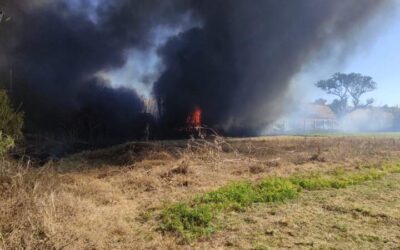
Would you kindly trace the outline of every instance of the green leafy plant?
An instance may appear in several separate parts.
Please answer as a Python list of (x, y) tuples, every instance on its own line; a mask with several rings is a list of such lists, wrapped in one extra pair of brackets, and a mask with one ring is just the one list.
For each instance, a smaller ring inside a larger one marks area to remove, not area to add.
[(0, 131), (0, 155), (4, 155), (6, 153), (15, 146), (15, 142), (14, 139), (9, 136), (5, 135)]
[(185, 203), (179, 203), (174, 205), (163, 211), (161, 215), (162, 224), (161, 225), (161, 230), (165, 232), (176, 232), (178, 236), (182, 236), (185, 241), (189, 241), (201, 236), (210, 235), (214, 230), (212, 223), (211, 223), (215, 215), (215, 211), (213, 209), (210, 205), (199, 205), (192, 207)]
[(6, 92), (4, 90), (0, 90), (0, 155), (3, 155), (12, 148), (14, 147), (16, 140), (22, 139), (23, 117), (23, 113), (16, 111), (12, 108), (11, 104)]
[(337, 189), (349, 187), (349, 186), (361, 184), (367, 181), (376, 180), (390, 173), (394, 173), (399, 171), (400, 165), (393, 165), (380, 169), (369, 169), (347, 173), (343, 171), (339, 171), (331, 174), (315, 174), (300, 176), (293, 176), (285, 178), (277, 177), (270, 177), (265, 179), (259, 183), (253, 183), (246, 181), (233, 183), (210, 192), (200, 195), (189, 201), (173, 204), (167, 207), (161, 212), (160, 221), (160, 228), (162, 232), (169, 232), (175, 234), (186, 242), (189, 242), (200, 237), (209, 235), (217, 230), (215, 224), (217, 216), (230, 211), (235, 211), (240, 212), (257, 203), (274, 203), (294, 199), (304, 190), (312, 191), (332, 188)]

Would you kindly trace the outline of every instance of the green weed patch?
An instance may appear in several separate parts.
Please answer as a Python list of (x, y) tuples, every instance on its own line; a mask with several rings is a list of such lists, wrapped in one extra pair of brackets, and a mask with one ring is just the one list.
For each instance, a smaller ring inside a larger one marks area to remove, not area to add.
[(174, 205), (173, 205), (162, 212), (161, 217), (162, 222), (161, 225), (161, 230), (165, 232), (172, 232), (177, 234), (177, 236), (181, 237), (187, 241), (189, 241), (198, 237), (208, 235), (214, 231), (214, 227), (212, 221), (215, 215), (216, 211), (211, 206), (202, 204), (191, 206), (185, 203), (179, 203)]
[(248, 207), (255, 203), (276, 202), (292, 199), (298, 195), (297, 187), (287, 180), (279, 178), (271, 178), (265, 180), (259, 184), (253, 185), (249, 182), (242, 182), (234, 183), (216, 190), (197, 197), (190, 202), (175, 204), (165, 209), (161, 214), (161, 224), (160, 229), (164, 232), (172, 232), (183, 238), (186, 242), (199, 237), (208, 235), (217, 230), (212, 222), (215, 217), (222, 212), (233, 211), (243, 211)]
[(286, 178), (272, 177), (266, 179), (259, 183), (255, 184), (248, 182), (237, 182), (220, 188), (214, 191), (203, 194), (196, 197), (190, 201), (171, 205), (163, 210), (160, 217), (160, 228), (162, 232), (174, 233), (185, 241), (188, 242), (197, 238), (209, 235), (217, 230), (215, 224), (215, 218), (225, 212), (234, 211), (243, 211), (247, 208), (257, 203), (267, 203), (282, 202), (296, 198), (303, 190), (313, 191), (333, 188), (338, 189), (360, 184), (364, 182), (379, 179), (390, 173), (400, 173), (400, 164), (396, 165), (386, 166), (379, 170), (375, 169), (371, 169), (349, 173), (343, 172), (339, 172), (329, 175), (324, 175), (316, 174), (304, 176), (294, 176)]
[(366, 181), (374, 180), (382, 178), (387, 172), (382, 170), (370, 170), (366, 171), (348, 174), (343, 174), (328, 176), (317, 175), (307, 176), (299, 176), (291, 177), (290, 180), (293, 183), (303, 189), (311, 191), (314, 190), (319, 190), (329, 188), (335, 188), (337, 189), (341, 188), (345, 188), (349, 186), (360, 184)]

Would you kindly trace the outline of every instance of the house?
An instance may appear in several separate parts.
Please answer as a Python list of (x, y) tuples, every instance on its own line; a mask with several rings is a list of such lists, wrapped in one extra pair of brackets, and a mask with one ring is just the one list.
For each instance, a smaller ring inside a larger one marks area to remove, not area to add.
[(275, 123), (272, 129), (272, 132), (292, 132), (296, 133), (301, 132), (324, 131), (330, 131), (339, 129), (339, 122), (336, 115), (329, 106), (316, 104), (303, 104), (299, 109), (295, 111), (291, 114), (285, 116)]

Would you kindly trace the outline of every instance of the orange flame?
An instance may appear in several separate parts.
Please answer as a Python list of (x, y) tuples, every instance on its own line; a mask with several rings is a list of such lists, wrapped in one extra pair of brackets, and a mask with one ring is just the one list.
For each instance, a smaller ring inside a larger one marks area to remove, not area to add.
[(202, 123), (202, 111), (199, 107), (195, 107), (194, 111), (188, 116), (187, 121), (188, 126), (191, 127), (196, 128), (201, 127)]

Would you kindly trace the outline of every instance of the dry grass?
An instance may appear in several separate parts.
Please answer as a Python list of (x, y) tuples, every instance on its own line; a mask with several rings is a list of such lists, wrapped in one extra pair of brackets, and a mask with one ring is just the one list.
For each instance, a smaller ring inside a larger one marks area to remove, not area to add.
[(216, 249), (220, 248), (239, 249), (366, 249), (398, 249), (400, 242), (400, 202), (398, 198), (400, 175), (394, 174), (377, 181), (370, 182), (365, 184), (344, 189), (333, 189), (304, 193), (300, 198), (286, 203), (266, 206), (262, 204), (255, 206), (244, 213), (236, 214), (227, 214), (220, 220), (225, 222), (223, 231), (213, 236), (212, 240), (199, 242), (195, 245), (200, 249)]
[[(400, 160), (400, 138), (360, 137), (267, 137), (254, 139), (210, 142), (202, 141), (180, 141), (125, 144), (114, 148), (78, 154), (55, 163), (49, 163), (40, 169), (2, 159), (0, 170), (0, 249), (167, 249), (188, 248), (188, 245), (180, 245), (175, 236), (161, 234), (157, 229), (159, 225), (154, 215), (169, 203), (187, 200), (201, 193), (211, 191), (232, 182), (244, 180), (257, 182), (269, 176), (286, 176), (315, 172), (326, 173), (338, 168), (348, 171), (366, 168), (374, 168)], [(308, 248), (312, 246), (331, 247), (343, 239), (342, 247), (349, 248), (360, 246), (382, 248), (386, 239), (390, 247), (400, 243), (399, 236), (391, 230), (399, 230), (400, 209), (398, 201), (390, 202), (388, 197), (394, 198), (400, 190), (398, 174), (394, 174), (374, 184), (363, 185), (341, 190), (331, 190), (310, 192), (292, 202), (278, 205), (257, 205), (244, 213), (238, 214), (231, 212), (223, 214), (226, 222), (223, 230), (207, 239), (192, 243), (192, 248), (245, 248), (280, 247)], [(376, 227), (379, 233), (363, 226)], [(366, 209), (371, 216), (357, 210)], [(383, 221), (391, 221), (386, 226)], [(391, 232), (384, 237), (384, 232)]]
[(55, 213), (55, 196), (58, 186), (58, 176), (51, 168), (36, 169), (32, 169), (28, 166), (3, 160), (1, 163), (0, 172), (0, 245), (4, 248), (29, 248), (33, 249), (44, 248), (49, 248), (51, 245), (50, 241), (51, 233), (47, 231), (51, 225), (51, 220)]

